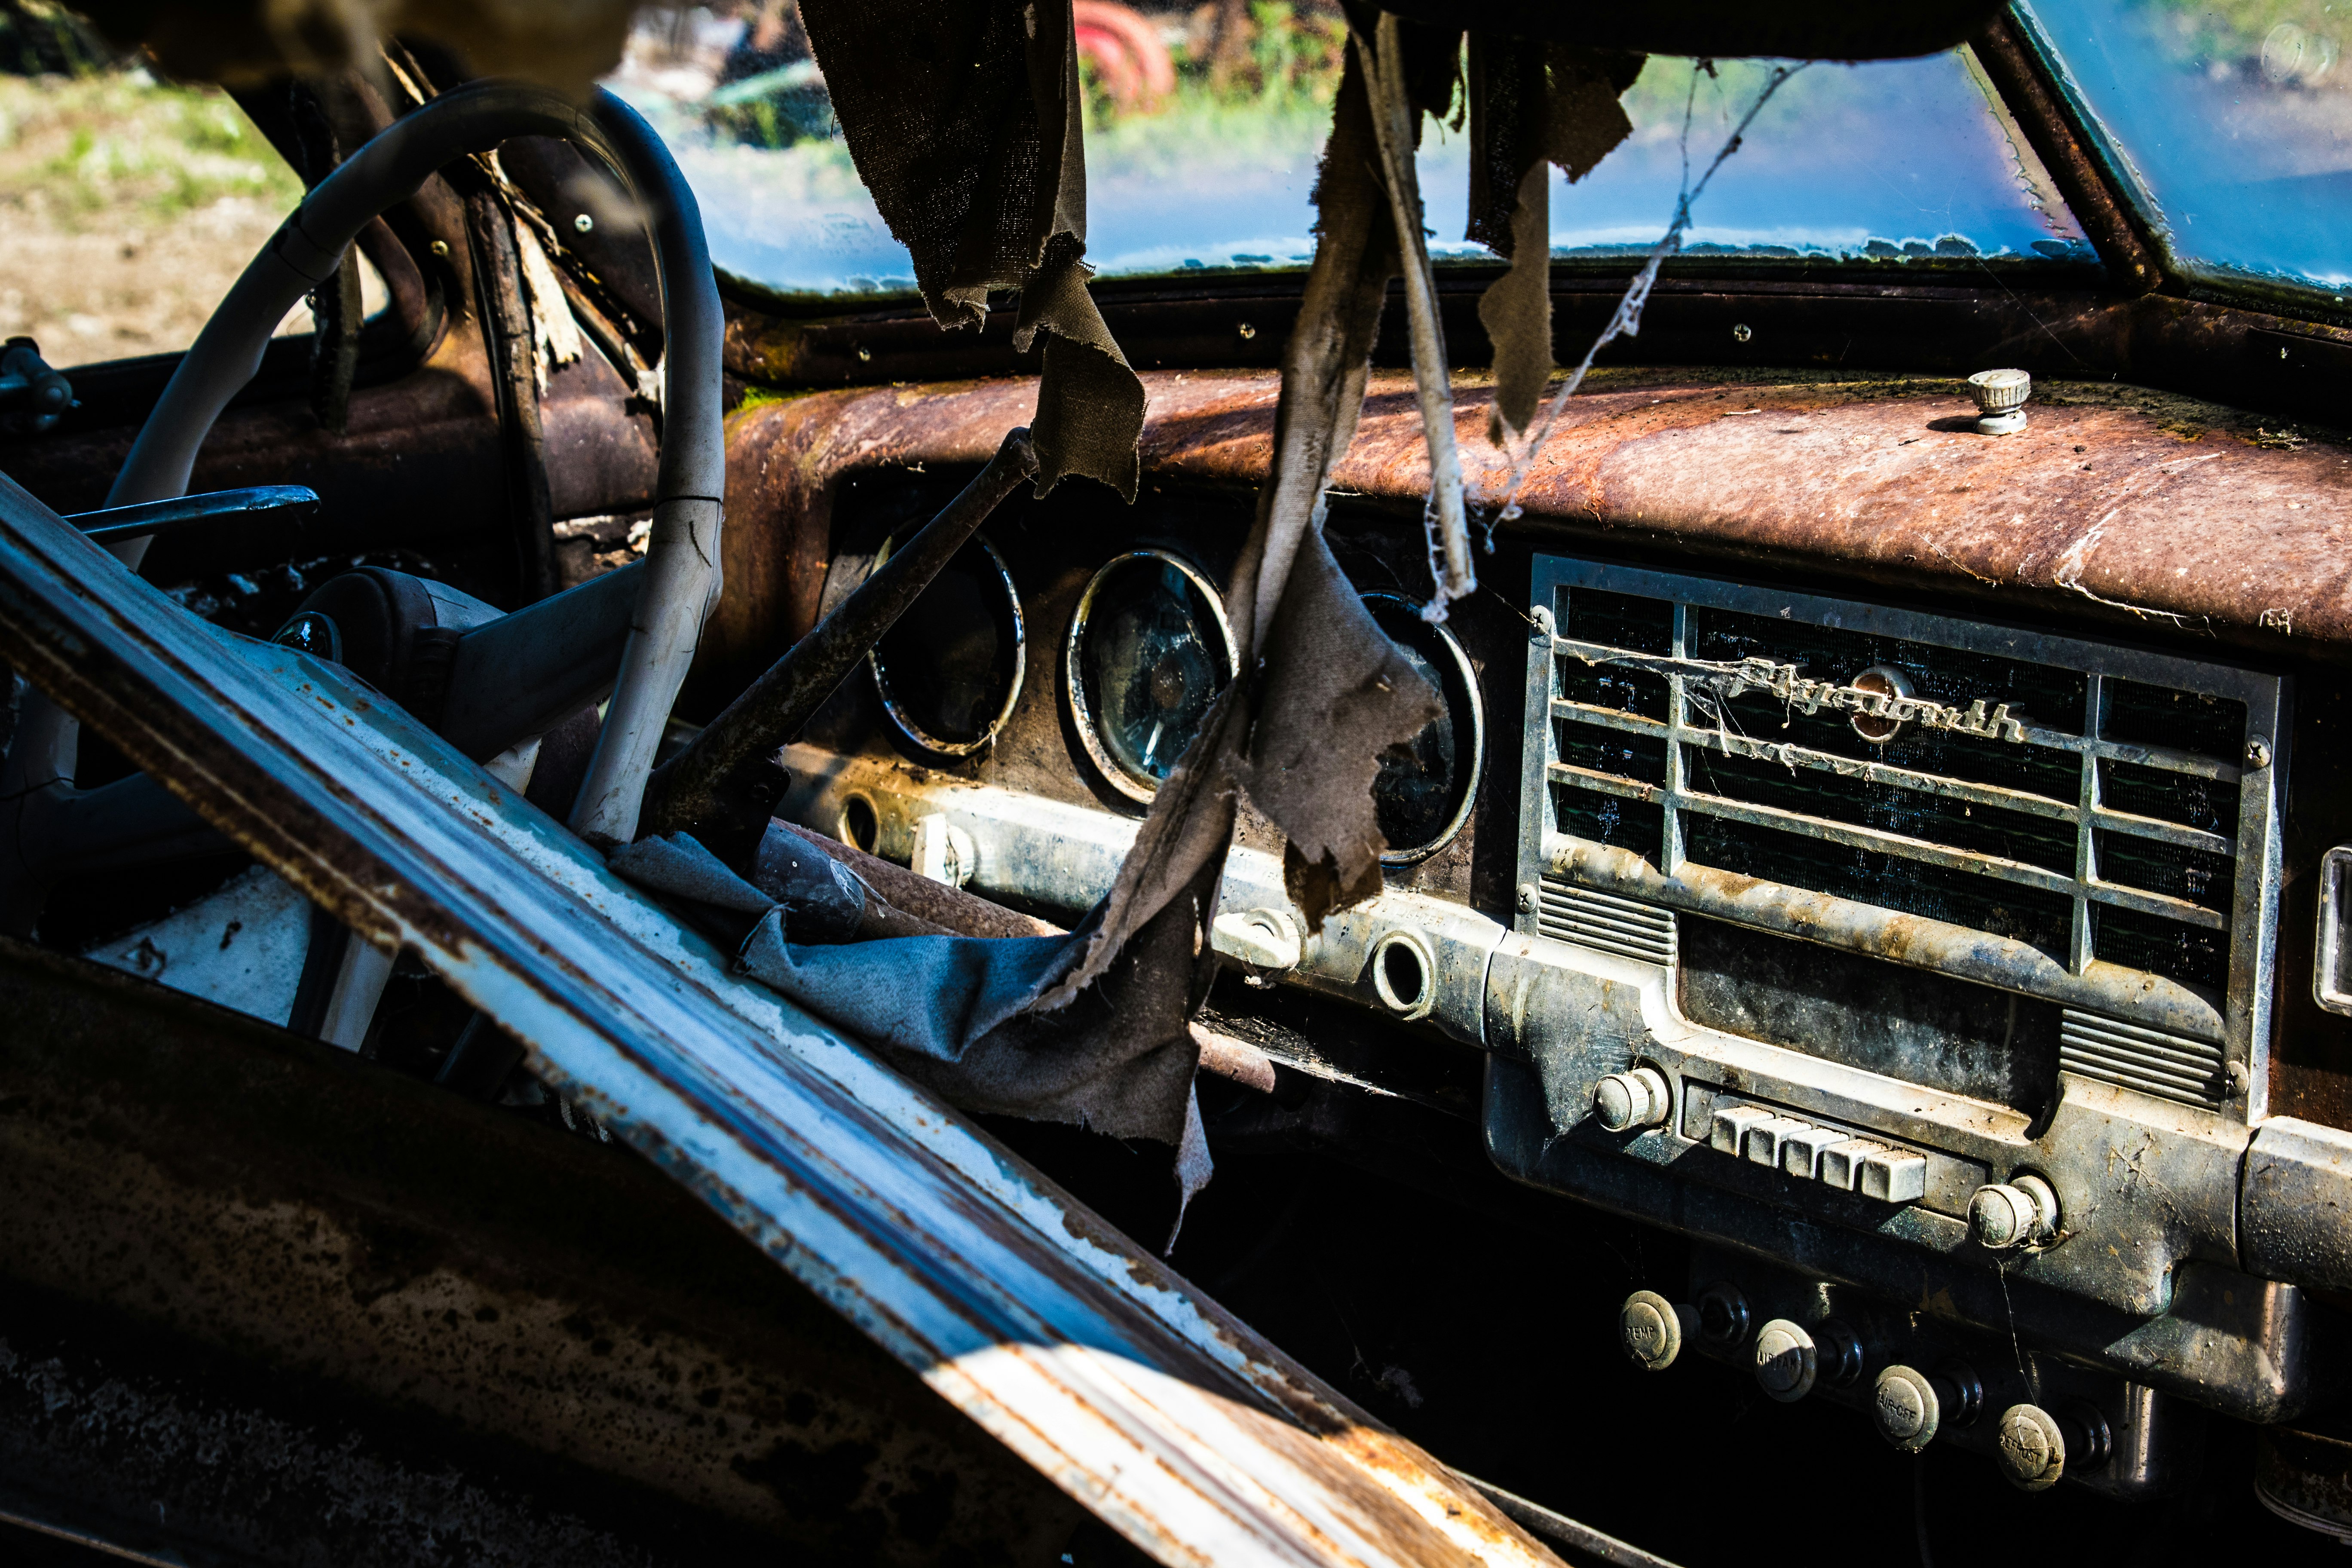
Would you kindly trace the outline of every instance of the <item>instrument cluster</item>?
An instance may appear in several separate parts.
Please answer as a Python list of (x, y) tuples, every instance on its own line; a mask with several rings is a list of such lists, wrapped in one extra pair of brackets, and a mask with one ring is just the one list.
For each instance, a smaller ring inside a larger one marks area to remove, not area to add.
[[(1240, 674), (1239, 653), (1223, 600), (1231, 568), (1250, 521), (1248, 500), (1226, 495), (1148, 495), (1130, 511), (1065, 488), (1041, 502), (1024, 497), (1003, 506), (874, 651), (865, 676), (835, 698), (805, 739), (830, 751), (869, 754), (887, 750), (907, 763), (1138, 816), (1202, 731), (1219, 694)], [(1444, 712), (1416, 738), (1382, 757), (1373, 795), (1392, 874), (1418, 866), (1463, 840), (1479, 805), (1489, 725), (1475, 658), (1454, 626), (1429, 622), (1409, 580), (1419, 565), (1416, 540), (1381, 516), (1333, 521), (1331, 539), (1374, 619), (1444, 699)], [(838, 603), (929, 515), (927, 505), (950, 492), (942, 476), (900, 474), (855, 480), (843, 499), (822, 609)], [(1448, 877), (1466, 897), (1466, 877)]]

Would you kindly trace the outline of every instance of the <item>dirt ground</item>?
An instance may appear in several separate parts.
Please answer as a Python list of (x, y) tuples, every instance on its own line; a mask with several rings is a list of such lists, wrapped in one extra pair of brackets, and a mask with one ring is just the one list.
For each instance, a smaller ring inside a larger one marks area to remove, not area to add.
[[(300, 182), (229, 99), (217, 91), (162, 85), (135, 71), (82, 78), (0, 76), (0, 337), (32, 335), (49, 363), (68, 366), (184, 348), (301, 193)], [(299, 304), (280, 331), (309, 331), (309, 311)], [(383, 291), (370, 272), (368, 310), (380, 307)]]

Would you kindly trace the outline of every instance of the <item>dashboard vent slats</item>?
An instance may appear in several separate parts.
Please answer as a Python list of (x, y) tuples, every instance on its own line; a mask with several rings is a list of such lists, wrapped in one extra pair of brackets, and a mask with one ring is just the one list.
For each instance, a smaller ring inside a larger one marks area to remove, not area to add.
[(1539, 935), (1579, 943), (1606, 952), (1648, 963), (1671, 966), (1675, 957), (1675, 921), (1674, 914), (1634, 901), (1578, 887), (1560, 879), (1547, 877), (1539, 884), (1537, 926)]

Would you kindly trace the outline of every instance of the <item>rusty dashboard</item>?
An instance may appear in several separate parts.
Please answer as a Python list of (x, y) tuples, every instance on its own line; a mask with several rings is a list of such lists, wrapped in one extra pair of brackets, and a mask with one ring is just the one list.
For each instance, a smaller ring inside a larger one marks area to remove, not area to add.
[[(1385, 890), (1311, 931), (1286, 893), (1278, 837), (1243, 826), (1213, 927), (1228, 968), (1202, 1019), (1292, 1073), (1406, 1100), (1475, 1128), (1493, 1165), (1520, 1184), (1675, 1231), (1690, 1243), (1688, 1279), (1627, 1303), (1623, 1347), (1663, 1366), (1683, 1351), (1748, 1365), (1803, 1341), (1776, 1398), (1822, 1397), (1877, 1420), (1928, 1385), (1945, 1441), (1996, 1455), (2004, 1409), (2032, 1400), (2073, 1424), (2068, 1479), (2117, 1496), (2150, 1496), (2191, 1463), (2202, 1413), (2277, 1423), (2333, 1393), (2331, 1299), (2352, 1265), (2312, 1212), (2352, 1194), (2336, 1016), (2315, 982), (2322, 853), (2344, 826), (2333, 795), (2343, 611), (2333, 540), (2345, 459), (2210, 407), (2157, 395), (2056, 386), (2022, 440), (1979, 437), (1955, 384), (1866, 377), (1763, 384), (1692, 371), (1604, 384), (1534, 476), (1528, 517), (1495, 526), (1481, 593), (1429, 623), (1416, 429), (1377, 379), (1326, 525), (1349, 579), (1445, 700), (1447, 716), (1382, 763)], [(786, 756), (798, 822), (1048, 920), (1071, 923), (1110, 887), (1150, 797), (1232, 666), (1220, 605), (1271, 424), (1271, 377), (1154, 376), (1143, 498), (1131, 510), (1071, 493), (1009, 505)], [(819, 395), (737, 416), (735, 451), (772, 476), (762, 551), (826, 563), (811, 605), (743, 595), (739, 626), (820, 616), (959, 483), (1001, 383)], [(889, 439), (863, 438), (887, 397)]]

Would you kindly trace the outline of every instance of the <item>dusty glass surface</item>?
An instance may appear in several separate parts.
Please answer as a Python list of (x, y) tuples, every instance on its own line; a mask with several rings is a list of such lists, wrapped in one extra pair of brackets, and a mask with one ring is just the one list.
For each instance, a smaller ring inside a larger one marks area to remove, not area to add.
[[(1929, 258), (2091, 256), (2062, 204), (1996, 109), (1965, 51), (1916, 61), (1810, 67), (1780, 91), (1702, 200), (1687, 247), (1695, 251), (1903, 263)], [(1081, 55), (1088, 89), (1089, 260), (1107, 277), (1302, 267), (1312, 254), (1310, 192), (1336, 85), (1342, 30), (1335, 16), (1260, 2), (1247, 38), (1221, 57), (1192, 10), (1136, 16), (1163, 51), (1169, 91), (1141, 91), (1110, 52)], [(755, 19), (698, 12), (648, 14), (612, 85), (663, 131), (702, 202), (716, 262), (734, 276), (784, 293), (866, 294), (910, 290), (910, 261), (882, 224), (826, 111), (820, 74), (803, 50), (751, 48)], [(1753, 98), (1769, 68), (1729, 61), (1706, 73), (1687, 59), (1655, 58), (1625, 98), (1635, 134), (1573, 189), (1555, 173), (1553, 247), (1559, 255), (1644, 251), (1667, 226), (1683, 178), (1686, 107), (1690, 157), (1704, 163)], [(1433, 247), (1441, 259), (1493, 260), (1464, 239), (1468, 179), (1466, 134), (1431, 123), (1419, 166)]]
[(2352, 5), (2311, 0), (2065, 0), (2032, 10), (2084, 100), (2144, 184), (2177, 257), (2238, 273), (2342, 288), (2352, 277), (2352, 70), (2339, 58), (2352, 36)]

